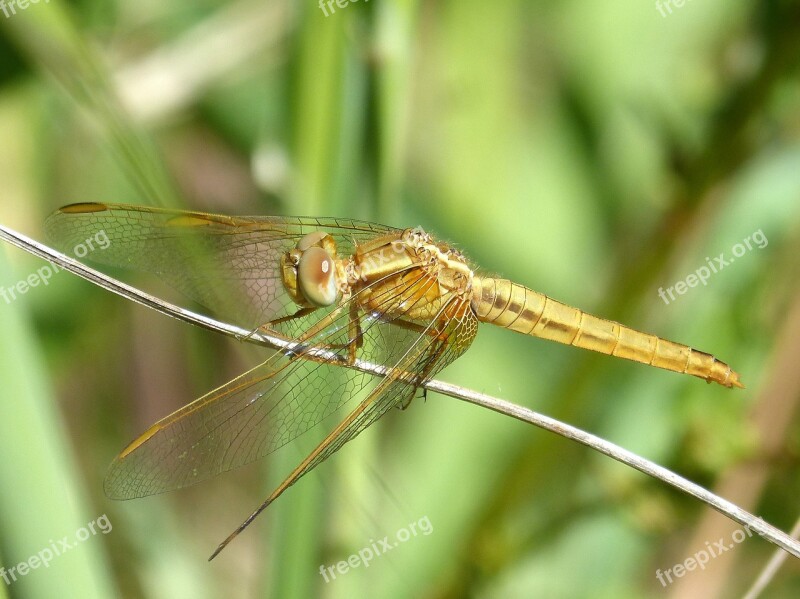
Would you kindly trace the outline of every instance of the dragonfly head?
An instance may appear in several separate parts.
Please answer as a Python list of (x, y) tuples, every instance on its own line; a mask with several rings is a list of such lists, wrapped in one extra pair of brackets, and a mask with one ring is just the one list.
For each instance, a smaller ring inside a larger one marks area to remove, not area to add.
[(336, 271), (336, 245), (334, 239), (328, 234), (322, 231), (318, 231), (307, 234), (299, 240), (296, 247), (282, 256), (282, 275), (284, 286), (295, 304), (306, 307), (325, 307), (335, 303), (339, 294)]

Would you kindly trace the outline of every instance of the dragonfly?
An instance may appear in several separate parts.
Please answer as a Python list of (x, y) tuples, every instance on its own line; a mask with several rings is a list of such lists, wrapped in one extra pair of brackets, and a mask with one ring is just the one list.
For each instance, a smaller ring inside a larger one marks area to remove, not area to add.
[[(243, 217), (107, 203), (77, 203), (60, 208), (45, 220), (45, 232), (56, 247), (67, 253), (94, 235), (104, 234), (110, 243), (87, 256), (94, 262), (149, 272), (225, 320), (251, 331), (264, 331), (288, 343), (257, 366), (156, 422), (124, 448), (110, 465), (103, 490), (112, 499), (134, 499), (190, 486), (268, 455), (350, 404), (351, 408), (314, 449), (214, 551), (210, 561), (292, 485), (393, 408), (407, 406), (424, 384), (468, 349), (482, 323), (696, 377), (728, 387), (743, 387), (737, 372), (711, 354), (589, 314), (512, 281), (480, 272), (460, 251), (417, 228), (401, 229), (352, 219), (263, 216)], [(352, 368), (359, 360), (380, 366), (382, 376)]]

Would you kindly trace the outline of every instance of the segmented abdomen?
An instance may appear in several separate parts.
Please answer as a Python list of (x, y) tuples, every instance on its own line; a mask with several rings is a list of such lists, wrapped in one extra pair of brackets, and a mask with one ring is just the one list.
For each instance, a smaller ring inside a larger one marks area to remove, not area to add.
[(479, 320), (526, 334), (615, 356), (673, 371), (688, 374), (729, 387), (744, 387), (739, 381), (739, 375), (726, 364), (708, 353), (649, 334), (637, 331), (613, 321), (602, 319), (560, 302), (508, 280), (476, 276), (473, 280), (473, 292), (472, 307)]

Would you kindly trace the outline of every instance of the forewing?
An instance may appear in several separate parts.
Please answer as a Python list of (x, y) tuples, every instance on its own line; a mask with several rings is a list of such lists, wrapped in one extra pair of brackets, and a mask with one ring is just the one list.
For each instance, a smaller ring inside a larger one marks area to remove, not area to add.
[[(308, 430), (350, 400), (362, 402), (371, 395), (377, 385), (386, 385), (370, 375), (310, 359), (314, 350), (325, 350), (338, 363), (344, 362), (348, 353), (347, 343), (353, 333), (349, 321), (351, 303), (345, 302), (332, 313), (319, 316), (316, 322), (324, 322), (318, 333), (290, 356), (276, 352), (261, 365), (163, 419), (130, 444), (114, 461), (106, 479), (106, 493), (113, 498), (133, 498), (162, 492), (196, 483), (264, 456)], [(448, 345), (434, 357), (432, 351), (434, 340), (418, 332), (398, 325), (404, 310), (412, 309), (438, 281), (420, 269), (396, 277), (397, 285), (382, 285), (380, 294), (372, 295), (378, 307), (360, 319), (359, 359), (390, 368), (402, 363), (417, 380), (411, 385), (401, 383), (395, 373), (389, 390), (380, 394), (381, 400), (369, 413), (369, 418), (360, 420), (351, 437), (390, 407), (414, 392), (414, 385), (436, 372), (466, 347), (463, 332), (459, 333), (460, 344)], [(414, 323), (424, 327), (431, 323)]]
[(156, 275), (168, 284), (212, 311), (223, 320), (251, 330), (271, 320), (293, 313), (297, 309), (283, 287), (280, 269), (281, 255), (295, 247), (298, 240), (308, 233), (321, 230), (330, 234), (336, 242), (338, 254), (344, 256), (351, 254), (356, 244), (396, 230), (380, 225), (347, 219), (288, 217), (235, 217), (125, 205), (86, 203), (62, 207), (46, 220), (45, 231), (57, 248), (71, 255), (86, 248), (85, 259), (113, 266), (146, 271)]

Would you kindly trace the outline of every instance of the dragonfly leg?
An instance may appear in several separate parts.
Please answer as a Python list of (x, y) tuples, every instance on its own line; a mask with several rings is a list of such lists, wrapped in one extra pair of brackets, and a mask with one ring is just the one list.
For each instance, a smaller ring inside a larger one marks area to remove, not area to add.
[[(428, 363), (432, 365), (436, 363), (447, 346), (444, 342), (447, 338), (446, 334), (437, 327), (427, 328), (423, 327), (412, 322), (404, 321), (400, 319), (392, 323), (410, 330), (427, 334), (437, 339), (442, 342), (431, 357)], [(416, 397), (416, 392), (398, 405), (398, 409), (402, 411), (407, 409)], [(420, 382), (426, 380), (430, 372), (430, 366), (426, 366), (419, 378)], [(427, 400), (427, 390), (423, 387), (417, 387), (417, 390), (422, 389), (423, 402)]]
[[(346, 343), (335, 344), (329, 343), (312, 346), (319, 349), (336, 350), (348, 348), (348, 364), (353, 365), (357, 357), (357, 350), (363, 346), (363, 338), (361, 326), (358, 317), (358, 307), (352, 302), (350, 308), (348, 326), (348, 338)], [(271, 328), (275, 325), (303, 317), (315, 311), (318, 307), (305, 307), (290, 315), (271, 320), (255, 329), (242, 340), (246, 340), (260, 330), (264, 331), (288, 341), (292, 339)], [(301, 342), (307, 342), (333, 323), (341, 313), (341, 306), (328, 314), (310, 328), (297, 340)]]
[(355, 364), (357, 358), (358, 350), (363, 347), (363, 333), (359, 317), (359, 310), (356, 304), (352, 303), (350, 307), (348, 323), (348, 338), (347, 343), (335, 344), (325, 344), (320, 347), (330, 350), (348, 349), (348, 355), (347, 364), (351, 366)]
[(358, 350), (363, 346), (363, 341), (361, 325), (358, 315), (358, 307), (355, 302), (351, 303), (348, 327), (348, 364), (353, 365), (356, 360)]
[(310, 340), (328, 327), (335, 323), (336, 319), (341, 315), (342, 309), (341, 305), (323, 317), (315, 324), (306, 331), (297, 341), (305, 342)]
[(391, 324), (420, 334), (435, 335), (437, 334), (435, 330), (430, 329), (416, 323), (402, 319), (401, 317), (397, 319), (393, 320), (392, 319)]
[(279, 324), (303, 317), (311, 313), (317, 309), (317, 307), (313, 306), (311, 307), (304, 307), (299, 309), (293, 314), (271, 320), (264, 324), (260, 328), (269, 330), (268, 329), (273, 326)]
[(424, 387), (418, 387), (415, 392), (415, 394), (410, 396), (396, 406), (401, 411), (405, 411), (411, 404), (415, 399), (421, 398), (425, 403), (427, 400), (427, 389)]
[(248, 341), (252, 336), (261, 331), (268, 333), (275, 333), (272, 326), (306, 316), (318, 308), (314, 307), (306, 307), (300, 309), (293, 314), (271, 320), (255, 328), (246, 336), (239, 339), (242, 341)]
[(414, 395), (411, 395), (406, 399), (397, 405), (397, 409), (401, 411), (405, 411), (410, 405), (415, 397), (415, 393)]

